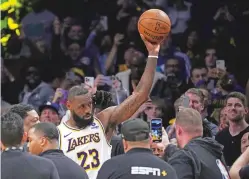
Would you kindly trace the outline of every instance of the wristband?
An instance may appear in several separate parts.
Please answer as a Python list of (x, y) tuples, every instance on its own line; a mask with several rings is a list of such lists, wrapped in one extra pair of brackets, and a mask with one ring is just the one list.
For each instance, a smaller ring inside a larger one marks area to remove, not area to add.
[(149, 54), (148, 58), (158, 58), (158, 56), (150, 55)]

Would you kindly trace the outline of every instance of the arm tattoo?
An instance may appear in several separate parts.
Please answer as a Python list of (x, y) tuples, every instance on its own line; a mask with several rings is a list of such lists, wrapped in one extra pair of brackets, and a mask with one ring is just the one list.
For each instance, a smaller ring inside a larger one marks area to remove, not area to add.
[(148, 98), (152, 85), (155, 73), (155, 71), (157, 63), (157, 59), (153, 58), (149, 58), (146, 65), (145, 69), (140, 81), (135, 90), (133, 94), (126, 99), (125, 101), (115, 108), (109, 120), (109, 123), (114, 123), (115, 125), (119, 124), (128, 119), (136, 112), (139, 108)]
[(117, 125), (115, 124), (117, 123), (109, 122), (106, 128), (105, 133), (107, 134), (111, 131), (109, 130), (114, 131)]

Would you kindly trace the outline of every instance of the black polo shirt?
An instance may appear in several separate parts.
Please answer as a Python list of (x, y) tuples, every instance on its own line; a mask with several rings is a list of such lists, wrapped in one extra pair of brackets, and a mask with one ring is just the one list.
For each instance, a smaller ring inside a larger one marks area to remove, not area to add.
[(153, 155), (152, 151), (150, 149), (140, 148), (135, 148), (130, 150), (126, 153), (125, 154), (114, 157), (104, 163), (99, 171), (97, 179), (153, 179), (157, 179), (161, 178), (168, 179), (177, 179), (177, 176), (175, 170), (167, 163), (161, 159)]
[(243, 135), (247, 132), (249, 132), (249, 125), (247, 128), (242, 131), (237, 135), (236, 136), (232, 136), (229, 131), (229, 129), (228, 127), (224, 129), (217, 134), (215, 139), (221, 144), (224, 146), (223, 152), (224, 154), (225, 160), (228, 166), (232, 166), (232, 165), (235, 161), (241, 154), (241, 139)]

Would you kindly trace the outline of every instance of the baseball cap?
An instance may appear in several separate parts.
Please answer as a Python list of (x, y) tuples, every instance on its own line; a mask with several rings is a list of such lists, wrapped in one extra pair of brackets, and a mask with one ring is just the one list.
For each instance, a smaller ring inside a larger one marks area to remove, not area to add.
[(148, 139), (149, 139), (150, 133), (150, 128), (148, 124), (144, 120), (137, 118), (133, 119), (130, 119), (124, 122), (121, 127), (121, 132), (122, 138), (126, 140), (127, 141), (131, 141), (135, 142), (136, 141), (142, 141)]
[(59, 113), (59, 109), (57, 105), (50, 102), (45, 103), (47, 104), (42, 105), (39, 107), (39, 111), (42, 112), (45, 108), (49, 108), (52, 109), (58, 113)]

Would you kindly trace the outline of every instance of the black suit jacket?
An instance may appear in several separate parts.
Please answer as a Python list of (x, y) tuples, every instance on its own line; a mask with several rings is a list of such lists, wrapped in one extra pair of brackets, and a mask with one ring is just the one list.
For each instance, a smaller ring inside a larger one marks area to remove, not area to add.
[(36, 156), (34, 156), (20, 150), (7, 150), (9, 151), (4, 151), (1, 155), (2, 164), (1, 167), (1, 178), (4, 179), (60, 179), (56, 168), (52, 161)]
[(64, 155), (62, 150), (59, 150), (56, 149), (52, 150), (48, 150), (40, 154), (40, 156), (51, 160), (55, 165), (58, 171), (60, 178), (61, 179), (88, 179), (88, 176), (83, 167), (81, 167), (71, 159), (67, 157)]

